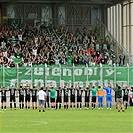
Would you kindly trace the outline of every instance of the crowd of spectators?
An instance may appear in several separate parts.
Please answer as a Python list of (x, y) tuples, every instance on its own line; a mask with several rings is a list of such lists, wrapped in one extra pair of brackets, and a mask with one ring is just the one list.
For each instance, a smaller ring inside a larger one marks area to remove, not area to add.
[(120, 56), (120, 60), (117, 60), (115, 56), (114, 51), (115, 46), (113, 42), (111, 42), (107, 39), (102, 39), (99, 34), (97, 29), (91, 30), (83, 28), (81, 32), (77, 29), (77, 31), (73, 33), (68, 30), (69, 29), (63, 26), (55, 27), (51, 24), (46, 24), (48, 25), (42, 24), (36, 27), (25, 24), (22, 24), (18, 25), (14, 23), (10, 26), (3, 26), (3, 27), (0, 33), (0, 64), (4, 64), (7, 67), (13, 67), (15, 66), (15, 62), (16, 61), (12, 60), (16, 58), (21, 60), (22, 62), (18, 64), (22, 66), (27, 66), (31, 64), (35, 64), (60, 65), (58, 64), (65, 65), (83, 65), (94, 66), (101, 63), (103, 64), (112, 65), (115, 63), (117, 65), (124, 65), (125, 56), (121, 55)]

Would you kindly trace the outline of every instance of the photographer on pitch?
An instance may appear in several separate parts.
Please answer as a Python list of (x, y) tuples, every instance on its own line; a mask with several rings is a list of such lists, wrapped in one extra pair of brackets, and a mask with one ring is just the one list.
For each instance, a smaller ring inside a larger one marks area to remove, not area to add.
[(124, 112), (124, 108), (122, 96), (122, 87), (121, 89), (122, 84), (121, 84), (117, 86), (119, 87), (113, 90), (117, 93), (115, 93), (116, 95), (116, 99), (118, 111), (119, 113), (121, 108), (122, 108), (122, 112)]

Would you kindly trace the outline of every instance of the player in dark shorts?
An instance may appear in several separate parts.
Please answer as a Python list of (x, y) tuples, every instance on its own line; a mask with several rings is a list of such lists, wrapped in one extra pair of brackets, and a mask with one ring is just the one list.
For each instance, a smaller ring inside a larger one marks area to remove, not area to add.
[(1, 104), (2, 106), (1, 105), (2, 110), (6, 110), (6, 94), (7, 90), (4, 86), (1, 91), (0, 89), (1, 95)]
[(77, 110), (80, 106), (80, 111), (82, 108), (82, 95), (83, 91), (80, 86), (77, 90)]
[(70, 89), (69, 88), (70, 92), (70, 108), (71, 110), (73, 106), (74, 110), (75, 110), (76, 103), (75, 102), (75, 94), (76, 90), (74, 86), (72, 85)]
[(54, 85), (50, 90), (50, 98), (51, 106), (52, 110), (54, 110), (56, 105), (55, 104), (56, 91)]
[(35, 109), (37, 109), (37, 92), (38, 90), (34, 85), (32, 90), (31, 88), (32, 100), (32, 107), (33, 111)]
[(63, 87), (64, 99), (64, 110), (67, 110), (68, 108), (68, 97), (69, 89), (65, 86)]
[[(116, 90), (115, 93), (115, 100), (116, 108), (117, 110), (117, 105), (116, 94)], [(116, 88), (115, 86), (114, 90), (118, 89), (118, 84), (116, 84)]]
[(133, 107), (133, 87), (130, 87), (129, 98), (130, 98), (130, 102), (129, 102), (131, 107), (132, 105)]
[(23, 86), (24, 85), (20, 86), (19, 90), (18, 88), (19, 94), (19, 104), (20, 110), (23, 110), (24, 106), (24, 90)]
[(45, 110), (46, 108), (46, 103), (49, 110), (50, 106), (50, 103), (49, 98), (50, 100), (49, 94), (50, 90), (49, 92), (49, 87), (47, 86), (45, 90), (43, 91), (45, 91), (47, 95), (45, 105)]
[(26, 109), (30, 109), (30, 98), (31, 86), (29, 87), (30, 86), (26, 86), (25, 91), (25, 107)]
[(126, 86), (124, 90), (123, 88), (123, 105), (126, 104), (125, 107), (126, 105), (125, 109), (127, 109), (128, 104), (128, 100), (129, 92), (130, 87)]
[[(57, 91), (56, 106), (56, 110), (57, 109), (61, 109), (62, 99), (62, 90), (60, 86), (56, 91)], [(60, 108), (58, 108), (58, 107), (59, 107)]]
[(89, 108), (90, 96), (90, 86), (88, 84), (88, 87), (84, 90), (85, 92), (85, 109), (88, 109)]
[(10, 108), (12, 111), (12, 101), (14, 104), (14, 110), (16, 110), (16, 99), (15, 95), (16, 89), (13, 84), (12, 87), (9, 89), (10, 93)]
[(95, 84), (91, 89), (90, 87), (90, 89), (92, 93), (92, 97), (91, 102), (92, 106), (92, 110), (95, 109), (96, 105), (96, 97), (98, 89), (98, 87), (97, 89)]

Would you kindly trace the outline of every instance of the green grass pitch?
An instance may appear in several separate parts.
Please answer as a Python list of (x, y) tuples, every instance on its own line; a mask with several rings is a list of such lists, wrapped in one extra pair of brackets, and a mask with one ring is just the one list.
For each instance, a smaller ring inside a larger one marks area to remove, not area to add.
[(64, 109), (58, 110), (47, 110), (46, 108), (46, 112), (38, 112), (38, 110), (31, 110), (33, 109), (28, 110), (24, 109), (25, 110), (19, 110), (17, 107), (17, 110), (10, 110), (9, 108), (5, 111), (0, 110), (0, 133), (31, 133), (29, 132), (36, 133), (44, 133), (51, 132), (56, 133), (54, 132), (61, 133), (78, 133), (76, 132), (83, 133), (81, 132), (90, 133), (101, 132), (112, 133), (116, 132), (117, 133), (133, 133), (133, 110), (130, 106), (125, 112), (117, 112), (117, 111), (114, 106), (112, 110), (102, 109), (104, 110), (98, 110), (97, 108), (94, 110), (88, 109), (90, 110), (85, 110), (83, 107), (82, 110), (62, 110)]

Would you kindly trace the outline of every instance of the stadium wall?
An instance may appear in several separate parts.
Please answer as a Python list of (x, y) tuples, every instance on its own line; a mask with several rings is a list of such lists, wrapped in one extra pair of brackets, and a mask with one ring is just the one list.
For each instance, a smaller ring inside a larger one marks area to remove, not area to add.
[(0, 28), (1, 30), (2, 22), (2, 4), (0, 2)]
[(90, 29), (97, 25), (97, 18), (101, 20), (101, 19), (106, 20), (105, 15), (105, 6), (103, 10), (103, 7), (99, 5), (98, 6), (86, 5), (83, 4), (79, 5), (70, 5), (72, 4), (64, 5), (66, 4), (62, 5), (52, 4), (51, 5), (47, 4), (27, 4), (11, 3), (13, 4), (7, 3), (9, 4), (4, 3), (3, 6), (4, 17), (5, 16), (6, 16), (10, 19), (21, 19), (22, 22), (26, 22), (33, 25), (36, 23), (42, 23), (43, 21), (47, 21), (51, 20), (54, 25), (55, 26), (64, 25), (70, 29), (72, 31), (76, 31), (77, 29), (82, 30), (83, 25), (84, 26), (88, 28), (89, 27)]
[[(108, 23), (107, 21), (107, 27), (110, 32), (112, 35), (117, 41), (119, 45), (121, 45), (122, 50), (123, 48), (123, 54), (129, 54), (129, 60), (132, 62), (129, 64), (133, 64), (133, 37), (132, 39), (133, 31), (133, 0), (127, 0), (129, 1), (124, 1), (116, 5), (114, 5), (110, 7), (107, 8), (108, 20), (107, 18)], [(120, 53), (122, 52), (118, 53), (118, 54), (122, 54)]]

